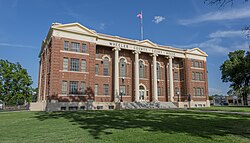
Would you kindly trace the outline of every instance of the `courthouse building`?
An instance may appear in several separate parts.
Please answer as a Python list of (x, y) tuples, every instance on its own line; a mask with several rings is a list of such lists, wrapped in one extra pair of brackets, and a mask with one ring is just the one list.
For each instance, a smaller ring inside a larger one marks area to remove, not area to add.
[(56, 110), (86, 109), (87, 103), (91, 101), (94, 109), (109, 109), (116, 108), (117, 103), (146, 103), (162, 103), (167, 102), (179, 107), (205, 107), (210, 106), (208, 98), (208, 89), (206, 60), (207, 54), (198, 48), (188, 49), (182, 49), (169, 46), (159, 45), (148, 40), (135, 40), (103, 34), (97, 32), (89, 29), (78, 23), (71, 23), (67, 24), (53, 23), (48, 33), (46, 38), (42, 43), (41, 50), (39, 56), (40, 60), (38, 94), (38, 101), (36, 106), (41, 105), (44, 110), (48, 104), (56, 108)]

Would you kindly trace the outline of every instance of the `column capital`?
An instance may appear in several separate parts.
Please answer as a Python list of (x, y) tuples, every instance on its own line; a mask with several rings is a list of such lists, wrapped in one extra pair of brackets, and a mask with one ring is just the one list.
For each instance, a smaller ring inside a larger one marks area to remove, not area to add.
[(140, 54), (141, 52), (137, 50), (133, 51), (133, 54)]
[(154, 54), (150, 54), (150, 56), (155, 57), (159, 56), (158, 55), (157, 53), (152, 53)]
[(113, 51), (118, 51), (116, 50), (120, 51), (122, 49), (118, 47), (114, 47), (112, 50)]
[(174, 59), (174, 56), (173, 55), (169, 55), (164, 58), (170, 59)]

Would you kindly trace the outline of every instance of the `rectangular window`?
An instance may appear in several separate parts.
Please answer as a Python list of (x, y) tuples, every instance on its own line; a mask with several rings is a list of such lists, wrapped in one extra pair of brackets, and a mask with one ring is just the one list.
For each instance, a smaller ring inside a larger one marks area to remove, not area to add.
[(122, 93), (123, 96), (126, 95), (126, 86), (124, 85), (120, 85), (120, 95)]
[(64, 58), (63, 61), (63, 69), (64, 71), (68, 71), (68, 58)]
[(69, 66), (71, 67), (70, 70), (73, 71), (79, 71), (79, 59), (74, 59), (72, 58), (70, 62), (71, 65)]
[(86, 44), (82, 44), (82, 53), (86, 53), (87, 44), (86, 46)]
[(204, 88), (201, 88), (201, 96), (204, 96)]
[(78, 81), (70, 81), (70, 94), (76, 94), (77, 96), (78, 92)]
[(99, 71), (99, 65), (97, 63), (95, 66), (95, 74), (98, 75)]
[(86, 72), (86, 60), (82, 60), (81, 66), (81, 70), (82, 72)]
[(193, 88), (193, 96), (196, 96), (196, 88)]
[(184, 74), (183, 70), (180, 70), (180, 80), (183, 81), (184, 79)]
[(200, 90), (200, 88), (197, 88), (196, 91), (196, 95), (199, 96), (201, 95)]
[(192, 72), (192, 80), (195, 80), (195, 74), (196, 73)]
[(185, 90), (182, 86), (181, 90), (181, 94), (179, 95), (184, 96), (185, 94)]
[(200, 80), (199, 77), (200, 77), (199, 72), (196, 72), (195, 77), (196, 75), (196, 80)]
[(80, 87), (80, 93), (81, 95), (85, 95), (86, 85), (86, 83), (85, 82), (81, 82)]
[(199, 78), (202, 82), (203, 78), (203, 73), (200, 73), (200, 76)]
[(196, 67), (200, 66), (198, 65), (198, 61), (195, 61), (195, 67)]
[(178, 80), (178, 72), (174, 72), (174, 80)]
[(199, 62), (199, 68), (203, 68), (203, 66), (202, 62)]
[(192, 65), (190, 66), (194, 67), (194, 61), (192, 61)]
[(71, 45), (71, 49), (70, 50), (74, 52), (79, 52), (80, 51), (79, 46), (80, 48), (80, 44), (75, 42), (72, 42)]
[(67, 93), (67, 81), (62, 81), (62, 94), (66, 95)]
[(98, 95), (99, 85), (97, 84), (95, 84), (95, 95)]
[(161, 96), (161, 87), (159, 87), (158, 86), (157, 91), (158, 96)]
[(69, 47), (69, 42), (68, 41), (64, 41), (64, 50), (67, 51), (68, 51)]
[(109, 85), (108, 84), (104, 84), (103, 87), (103, 94), (105, 95), (109, 95)]

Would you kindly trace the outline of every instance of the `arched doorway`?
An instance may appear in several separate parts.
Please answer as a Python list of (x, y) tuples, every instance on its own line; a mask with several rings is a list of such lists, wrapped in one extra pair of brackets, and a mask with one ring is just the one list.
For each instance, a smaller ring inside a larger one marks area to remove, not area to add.
[(140, 85), (139, 88), (139, 100), (142, 101), (147, 101), (148, 99), (146, 90), (144, 86), (142, 85)]

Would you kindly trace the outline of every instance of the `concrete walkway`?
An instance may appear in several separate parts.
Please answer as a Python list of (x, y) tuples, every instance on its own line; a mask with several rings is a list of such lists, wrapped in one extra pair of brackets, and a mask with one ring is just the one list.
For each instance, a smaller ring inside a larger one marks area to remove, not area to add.
[(205, 113), (203, 112), (210, 113), (217, 113), (230, 114), (246, 115), (250, 115), (250, 112), (236, 112), (224, 111), (220, 111), (206, 110), (192, 110), (188, 109), (188, 111), (197, 112)]

